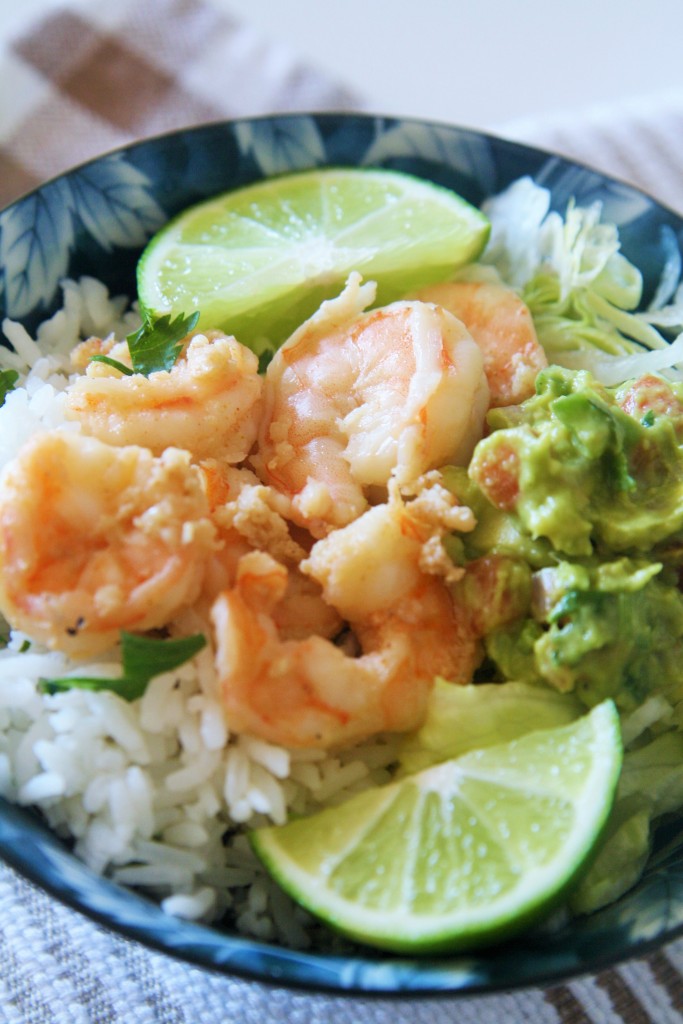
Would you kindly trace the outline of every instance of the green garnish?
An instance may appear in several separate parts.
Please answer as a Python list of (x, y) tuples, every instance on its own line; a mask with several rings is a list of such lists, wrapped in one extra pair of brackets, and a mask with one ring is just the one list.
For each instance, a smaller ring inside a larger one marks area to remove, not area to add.
[(135, 371), (118, 360), (115, 359), (106, 355), (99, 354), (91, 357), (91, 361), (94, 361), (104, 363), (116, 369), (120, 372), (126, 375), (132, 376)]
[(172, 370), (182, 350), (185, 337), (195, 328), (199, 318), (199, 312), (195, 312), (187, 317), (180, 313), (173, 321), (170, 315), (163, 316), (153, 321), (147, 319), (138, 330), (126, 336), (132, 364), (132, 369), (117, 360), (105, 355), (94, 355), (91, 360), (105, 363), (128, 375), (139, 373), (147, 376), (153, 372)]
[(11, 369), (0, 370), (0, 408), (3, 404), (8, 393), (13, 390), (19, 378), (18, 371)]
[(174, 669), (188, 661), (206, 645), (206, 639), (202, 634), (170, 639), (156, 639), (132, 634), (122, 631), (121, 636), (123, 674), (117, 678), (78, 676), (39, 680), (42, 692), (53, 694), (75, 688), (97, 691), (111, 690), (124, 699), (132, 701), (142, 697), (149, 682), (156, 676)]

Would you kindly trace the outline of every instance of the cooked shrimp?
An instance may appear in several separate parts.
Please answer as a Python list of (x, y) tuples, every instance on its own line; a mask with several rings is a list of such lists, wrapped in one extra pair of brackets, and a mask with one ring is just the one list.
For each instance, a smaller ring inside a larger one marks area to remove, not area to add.
[(286, 641), (278, 631), (273, 614), (287, 587), (287, 571), (269, 556), (258, 552), (244, 558), (239, 566), (236, 586), (218, 596), (212, 610), (216, 649), (216, 663), (229, 727), (236, 732), (247, 732), (286, 746), (327, 748), (367, 738), (378, 732), (407, 730), (421, 723), (435, 676), (440, 675), (458, 682), (470, 682), (480, 650), (457, 619), (448, 589), (439, 578), (425, 575), (418, 569), (422, 538), (414, 536), (403, 508), (394, 503), (374, 507), (352, 523), (316, 543), (304, 569), (322, 584), (323, 596), (348, 620), (363, 651), (358, 657), (349, 656), (342, 648), (318, 636)]
[(145, 449), (131, 446), (116, 448), (74, 432), (58, 431), (35, 436), (5, 468), (0, 483), (0, 609), (11, 624), (50, 647), (77, 656), (103, 651), (116, 641), (120, 630), (142, 631), (166, 625), (179, 610), (194, 603), (200, 591), (206, 564), (215, 544), (215, 533), (198, 470), (190, 464), (188, 453), (170, 448), (158, 459)]
[(416, 293), (419, 300), (439, 304), (463, 322), (483, 353), (484, 367), (490, 390), (490, 406), (495, 407), (517, 404), (534, 394), (536, 374), (548, 364), (545, 353), (537, 338), (530, 310), (513, 289), (497, 282), (489, 281), (462, 280), (427, 287)]
[(213, 602), (220, 592), (235, 585), (240, 561), (245, 554), (261, 549), (284, 562), (283, 571), (288, 575), (286, 588), (272, 615), (282, 638), (293, 639), (314, 634), (332, 638), (342, 629), (343, 623), (338, 613), (324, 601), (319, 583), (302, 574), (298, 566), (308, 550), (291, 536), (290, 525), (277, 511), (278, 497), (247, 469), (234, 467), (212, 460), (205, 460), (200, 465), (210, 506), (212, 520), (218, 529), (219, 549), (210, 557), (200, 600), (200, 611)]
[[(66, 417), (79, 421), (84, 432), (110, 444), (144, 446), (159, 455), (169, 446), (187, 449), (197, 459), (213, 456), (237, 463), (246, 457), (256, 439), (261, 408), (263, 382), (258, 373), (258, 358), (233, 338), (215, 332), (208, 335), (198, 334), (191, 338), (179, 360), (171, 370), (129, 376), (103, 362), (91, 362), (68, 390), (65, 409)], [(131, 364), (127, 346), (122, 342), (111, 348), (104, 342), (105, 349), (110, 356), (125, 364)], [(93, 339), (84, 343), (92, 355)], [(73, 358), (78, 363), (78, 352)]]
[(254, 464), (261, 477), (292, 500), (292, 518), (319, 537), (352, 521), (365, 510), (372, 489), (384, 490), (391, 478), (401, 483), (410, 482), (429, 469), (447, 462), (466, 463), (481, 433), (488, 394), (481, 353), (465, 328), (449, 313), (423, 302), (401, 302), (365, 313), (361, 312), (375, 296), (375, 284), (360, 285), (360, 275), (352, 274), (342, 295), (328, 302), (289, 339), (271, 361), (266, 376), (264, 415)]

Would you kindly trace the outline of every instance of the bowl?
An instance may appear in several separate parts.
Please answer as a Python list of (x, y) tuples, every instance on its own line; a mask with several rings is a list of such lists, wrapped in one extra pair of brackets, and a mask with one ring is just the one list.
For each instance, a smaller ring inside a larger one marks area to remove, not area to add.
[[(553, 208), (563, 211), (571, 196), (582, 206), (599, 200), (606, 219), (619, 225), (623, 252), (642, 269), (645, 303), (653, 293), (669, 255), (672, 235), (683, 241), (683, 219), (634, 188), (559, 156), (471, 130), (414, 120), (351, 114), (304, 114), (231, 121), (179, 131), (132, 145), (89, 162), (41, 186), (0, 213), (1, 314), (20, 321), (30, 330), (60, 305), (59, 281), (86, 274), (102, 279), (113, 293), (134, 296), (136, 260), (147, 239), (174, 213), (213, 194), (280, 173), (326, 165), (376, 166), (411, 172), (452, 188), (476, 205), (524, 174), (550, 190)], [(247, 938), (220, 927), (210, 927), (171, 918), (151, 901), (89, 871), (34, 812), (0, 800), (0, 856), (23, 875), (56, 898), (120, 934), (198, 966), (267, 983), (336, 993), (414, 994), (469, 994), (548, 984), (573, 975), (594, 972), (623, 959), (641, 955), (683, 933), (683, 821), (674, 821), (657, 834), (655, 847), (640, 882), (619, 901), (594, 914), (480, 953), (426, 958), (386, 955), (360, 948), (347, 955), (293, 951)]]

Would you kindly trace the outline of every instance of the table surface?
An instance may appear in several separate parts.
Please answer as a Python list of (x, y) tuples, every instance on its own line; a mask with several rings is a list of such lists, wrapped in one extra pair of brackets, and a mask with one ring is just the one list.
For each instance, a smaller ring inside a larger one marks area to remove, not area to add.
[[(390, 18), (386, 0), (277, 0), (212, 0), (219, 7), (285, 45), (290, 52), (358, 91), (375, 112), (432, 118), (470, 126), (493, 128), (512, 119), (565, 111), (640, 95), (683, 89), (683, 65), (680, 60), (680, 40), (683, 34), (683, 3), (679, 0), (652, 0), (647, 4), (629, 4), (622, 0), (573, 0), (570, 13), (544, 0), (518, 0), (513, 4), (484, 0), (466, 4), (451, 0), (421, 0), (415, 8), (398, 2)], [(58, 4), (59, 0), (0, 0), (0, 42)]]

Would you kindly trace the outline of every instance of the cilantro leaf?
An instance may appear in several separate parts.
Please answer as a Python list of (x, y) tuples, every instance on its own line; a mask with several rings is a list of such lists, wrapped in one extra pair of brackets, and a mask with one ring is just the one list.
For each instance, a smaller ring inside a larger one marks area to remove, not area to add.
[(132, 701), (142, 697), (150, 680), (156, 676), (174, 669), (188, 661), (206, 645), (206, 639), (202, 634), (170, 639), (157, 639), (121, 632), (122, 662), (122, 675), (116, 678), (79, 676), (40, 680), (41, 691), (52, 694), (75, 688), (97, 691), (111, 690), (127, 701)]
[(0, 370), (0, 406), (2, 406), (8, 393), (13, 390), (19, 378), (18, 371), (11, 369)]
[(147, 375), (155, 371), (172, 369), (183, 347), (183, 340), (195, 326), (199, 318), (199, 311), (187, 317), (180, 313), (173, 321), (170, 315), (164, 316), (153, 322), (147, 321), (135, 332), (127, 337), (134, 371)]
[(180, 313), (174, 321), (169, 314), (154, 321), (146, 320), (138, 330), (126, 336), (132, 364), (132, 369), (117, 360), (105, 355), (96, 355), (91, 357), (92, 361), (102, 362), (112, 366), (127, 375), (138, 373), (148, 376), (153, 372), (172, 369), (182, 351), (184, 338), (193, 330), (199, 319), (199, 312), (195, 312), (187, 317)]

